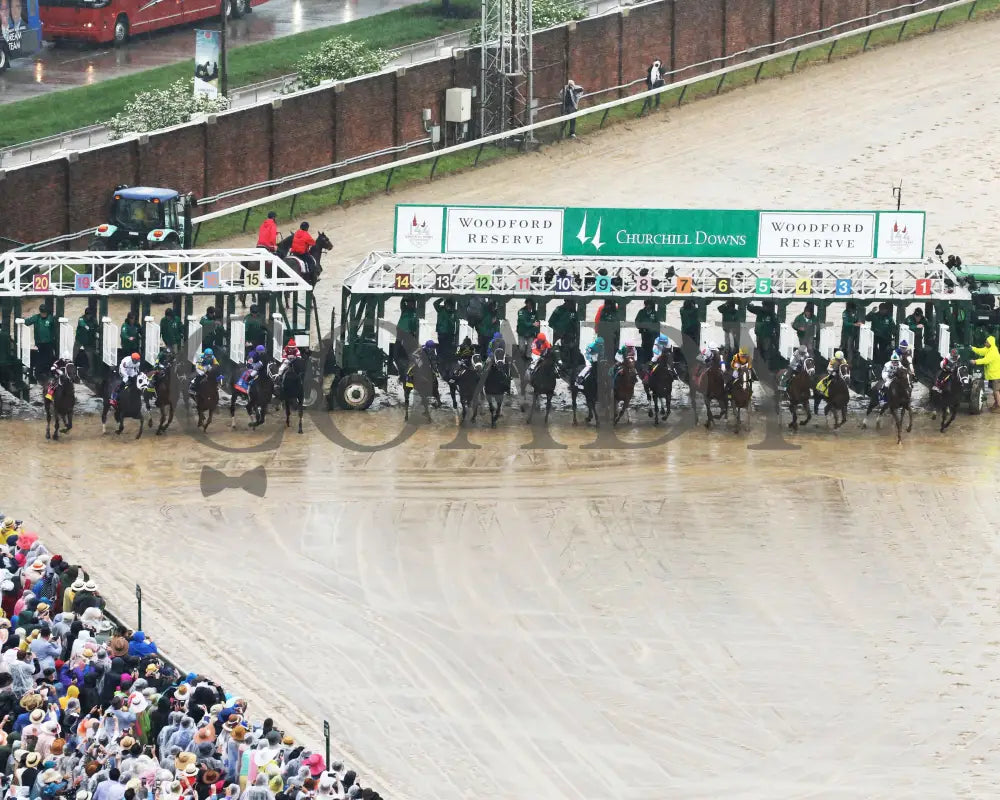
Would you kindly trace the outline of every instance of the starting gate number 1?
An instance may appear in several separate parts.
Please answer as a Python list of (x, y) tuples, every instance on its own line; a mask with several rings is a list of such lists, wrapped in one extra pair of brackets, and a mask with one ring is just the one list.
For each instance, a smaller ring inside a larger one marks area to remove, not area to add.
[(922, 296), (930, 295), (931, 291), (931, 279), (916, 279), (915, 295)]
[(50, 276), (47, 274), (37, 274), (33, 276), (33, 291), (42, 292), (50, 291)]
[(130, 274), (123, 274), (118, 276), (118, 281), (117, 288), (120, 290), (132, 290), (134, 287), (134, 276)]
[(597, 275), (595, 281), (595, 291), (599, 293), (607, 293), (611, 291), (611, 278), (606, 275)]
[[(176, 275), (172, 273), (168, 273), (164, 274), (161, 274), (159, 280), (159, 288), (168, 290), (176, 288)], [(252, 275), (258, 277), (258, 284), (259, 282), (259, 277), (257, 273), (246, 273), (246, 278)], [(246, 281), (245, 282), (249, 285), (258, 285), (256, 284), (252, 284)]]

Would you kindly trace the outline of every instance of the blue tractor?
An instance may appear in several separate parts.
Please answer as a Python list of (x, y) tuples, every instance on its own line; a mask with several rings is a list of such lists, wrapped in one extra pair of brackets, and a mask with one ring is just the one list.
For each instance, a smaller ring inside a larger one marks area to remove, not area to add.
[(148, 187), (129, 187), (122, 185), (115, 189), (111, 204), (109, 221), (98, 226), (90, 250), (101, 251), (166, 249), (190, 249), (192, 245), (191, 213), (196, 201), (191, 193), (183, 194), (171, 189)]

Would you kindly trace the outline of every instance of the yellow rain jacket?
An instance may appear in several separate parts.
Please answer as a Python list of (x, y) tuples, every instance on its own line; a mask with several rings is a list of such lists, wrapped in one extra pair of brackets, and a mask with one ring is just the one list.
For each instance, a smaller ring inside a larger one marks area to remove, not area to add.
[(973, 352), (982, 357), (972, 362), (984, 367), (984, 376), (986, 380), (1000, 380), (1000, 351), (998, 351), (995, 340), (993, 336), (986, 337), (986, 346), (982, 348), (972, 347)]

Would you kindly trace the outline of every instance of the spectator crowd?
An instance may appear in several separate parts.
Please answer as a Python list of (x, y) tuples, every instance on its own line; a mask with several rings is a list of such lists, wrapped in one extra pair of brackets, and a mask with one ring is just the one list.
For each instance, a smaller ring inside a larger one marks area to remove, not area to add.
[(231, 695), (208, 677), (178, 671), (144, 632), (123, 629), (105, 613), (105, 601), (96, 582), (80, 567), (51, 552), (18, 521), (0, 514), (0, 757), (3, 798), (90, 800), (207, 800), (214, 795), (226, 800), (306, 800), (379, 799), (377, 791), (360, 785), (356, 773), (337, 761), (327, 765), (321, 753), (309, 750), (268, 720), (250, 721), (246, 700)]

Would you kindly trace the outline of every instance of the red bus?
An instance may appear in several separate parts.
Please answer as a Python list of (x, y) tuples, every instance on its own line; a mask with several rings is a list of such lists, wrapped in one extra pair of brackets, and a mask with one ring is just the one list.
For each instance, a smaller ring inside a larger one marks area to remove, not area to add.
[(267, 0), (40, 0), (40, 11), (45, 39), (52, 40), (71, 40), (95, 43), (125, 43), (131, 35), (194, 22), (219, 16), (222, 2), (229, 2), (231, 18), (242, 17), (253, 6), (259, 5)]

